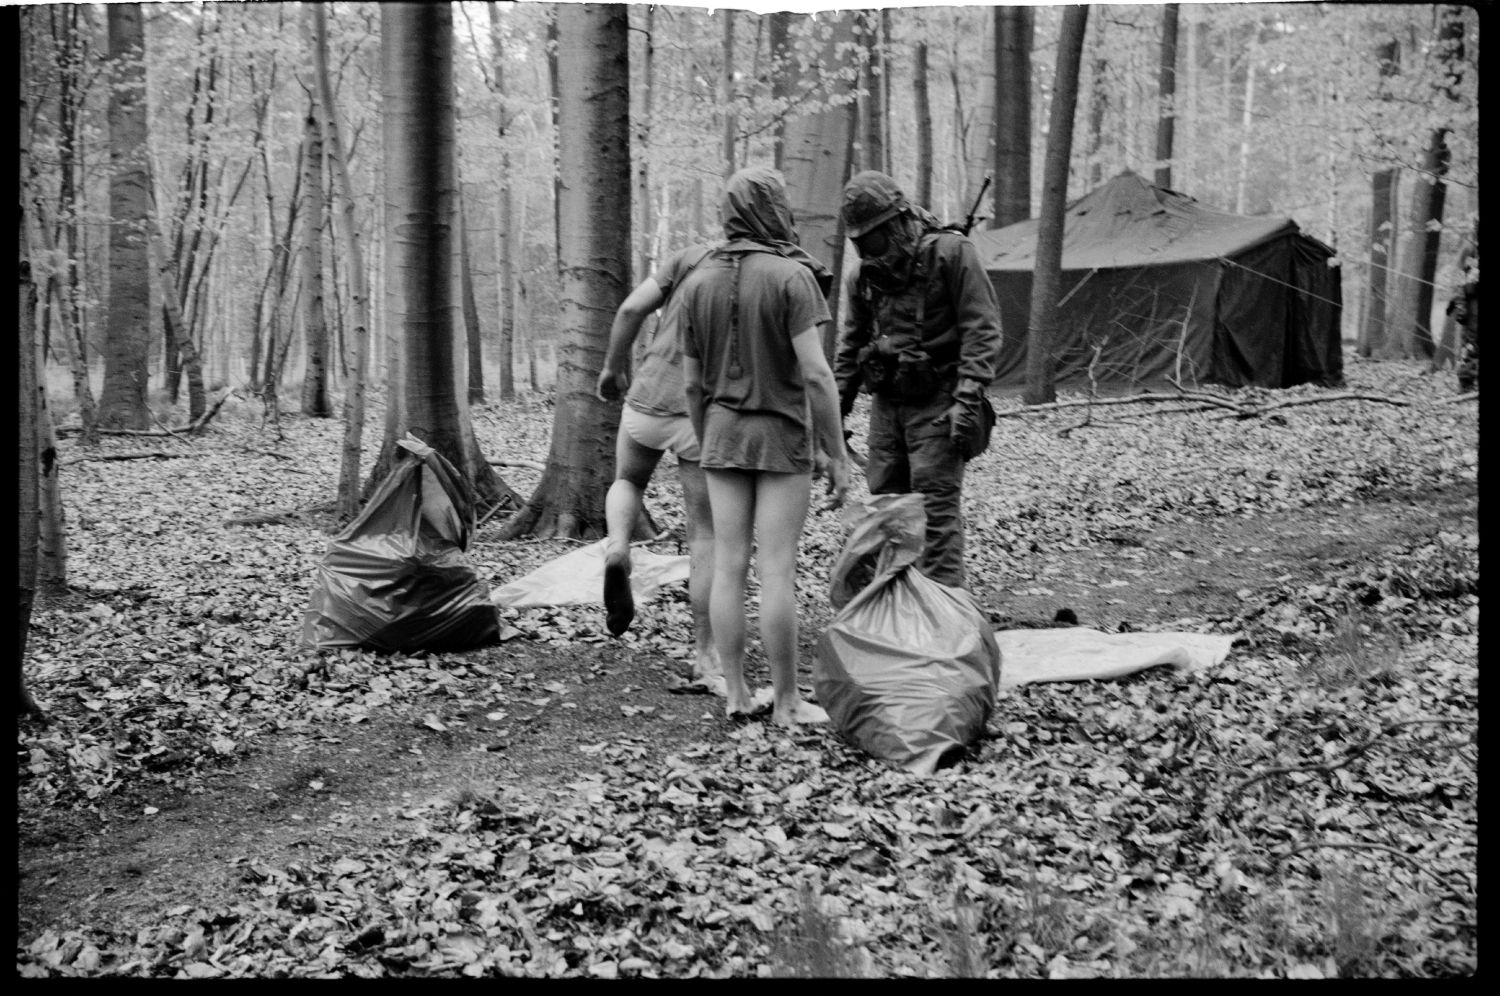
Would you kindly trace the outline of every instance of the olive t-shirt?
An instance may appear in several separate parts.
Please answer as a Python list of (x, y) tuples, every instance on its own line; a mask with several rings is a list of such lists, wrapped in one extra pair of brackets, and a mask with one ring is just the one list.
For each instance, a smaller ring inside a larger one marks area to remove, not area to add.
[(639, 369), (635, 372), (625, 402), (641, 413), (662, 416), (684, 416), (687, 410), (681, 361), (681, 342), (679, 326), (680, 298), (673, 292), (681, 281), (713, 248), (707, 245), (697, 245), (680, 250), (670, 256), (652, 275), (665, 298), (656, 329), (643, 354)]
[[(805, 434), (810, 430), (806, 388), (792, 341), (797, 334), (831, 320), (827, 305), (809, 268), (768, 250), (717, 254), (704, 260), (679, 288), (683, 311), (681, 321), (683, 354), (697, 359), (701, 366), (706, 407), (716, 405), (740, 414), (777, 415)], [(737, 322), (731, 322), (731, 302), (737, 301)]]

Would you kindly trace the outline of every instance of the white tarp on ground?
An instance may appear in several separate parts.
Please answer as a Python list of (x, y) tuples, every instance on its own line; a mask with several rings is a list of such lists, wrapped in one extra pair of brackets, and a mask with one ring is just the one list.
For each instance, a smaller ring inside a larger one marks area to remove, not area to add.
[(1238, 635), (1161, 632), (1106, 633), (1082, 626), (1052, 629), (1024, 629), (995, 631), (995, 636), (1001, 651), (1001, 688), (1036, 682), (1102, 680), (1119, 678), (1155, 666), (1170, 666), (1185, 673), (1201, 670), (1222, 664)]
[[(491, 592), (491, 600), (498, 607), (521, 608), (562, 605), (602, 604), (605, 541), (601, 540), (547, 562), (534, 571)], [(633, 547), (631, 553), (631, 590), (636, 603), (648, 602), (662, 586), (687, 580), (689, 573), (689, 557), (685, 555), (660, 555), (640, 547)]]

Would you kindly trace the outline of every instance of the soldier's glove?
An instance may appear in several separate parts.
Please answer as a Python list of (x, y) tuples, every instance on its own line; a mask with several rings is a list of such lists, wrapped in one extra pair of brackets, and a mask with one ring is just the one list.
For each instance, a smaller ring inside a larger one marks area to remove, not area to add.
[(978, 456), (987, 448), (994, 421), (994, 413), (985, 394), (984, 385), (975, 380), (964, 378), (959, 383), (954, 392), (952, 405), (933, 424), (940, 424), (947, 421), (950, 437), (957, 452), (966, 461)]

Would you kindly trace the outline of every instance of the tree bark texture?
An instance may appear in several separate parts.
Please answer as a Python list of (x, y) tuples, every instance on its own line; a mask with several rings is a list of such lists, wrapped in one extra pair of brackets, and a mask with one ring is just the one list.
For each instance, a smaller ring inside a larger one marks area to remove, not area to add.
[(399, 355), (400, 412), (396, 423), (387, 422), (387, 433), (370, 484), (377, 484), (395, 463), (397, 440), (409, 432), (442, 454), (484, 501), (509, 501), (513, 493), (491, 470), (478, 449), (460, 392), (467, 357), (460, 343), (455, 280), (457, 185), (452, 13), (448, 4), (394, 3), (381, 6), (385, 230), (386, 234), (386, 320), (401, 340)]
[(1051, 351), (1058, 325), (1064, 215), (1080, 62), (1088, 13), (1088, 5), (1071, 5), (1064, 8), (1058, 46), (1043, 177), (1042, 199), (1027, 344), (1025, 404), (1031, 405), (1055, 402), (1055, 361)]
[(515, 293), (514, 260), (516, 241), (514, 235), (510, 153), (508, 135), (511, 121), (503, 53), (503, 19), (495, 0), (489, 0), (487, 7), (489, 16), (493, 74), (498, 104), (497, 127), (499, 143), (498, 184), (497, 278), (500, 321), (497, 349), (499, 364), (498, 396), (503, 402), (515, 398), (514, 358), (515, 324)]
[(461, 197), (459, 207), (460, 256), (459, 260), (461, 304), (467, 351), (467, 399), (469, 404), (485, 404), (485, 395), (483, 369), (482, 330), (472, 274), (472, 262), (470, 250), (466, 200)]
[(1159, 82), (1160, 113), (1156, 135), (1155, 160), (1155, 186), (1169, 190), (1172, 185), (1172, 162), (1174, 151), (1174, 138), (1176, 87), (1176, 71), (1180, 4), (1168, 3), (1163, 6)]
[(721, 158), (726, 178), (737, 169), (735, 149), (738, 124), (734, 106), (734, 64), (735, 10), (726, 8), (717, 13), (723, 18), (722, 29), (721, 56), (718, 99), (721, 107)]
[(329, 169), (336, 196), (335, 224), (341, 231), (343, 245), (348, 255), (348, 281), (350, 291), (353, 359), (345, 386), (344, 430), (336, 505), (339, 522), (349, 522), (358, 514), (360, 487), (359, 472), (365, 414), (365, 395), (370, 353), (370, 294), (361, 236), (357, 222), (355, 193), (349, 173), (341, 126), (329, 76), (326, 8), (320, 4), (308, 4), (313, 23), (314, 69), (325, 126), (324, 131)]
[(150, 222), (150, 193), (146, 154), (147, 131), (143, 19), (139, 3), (118, 3), (106, 7), (111, 85), (108, 116), (110, 137), (110, 177), (109, 294), (106, 324), (104, 381), (99, 404), (99, 423), (102, 428), (145, 429), (151, 424), (147, 402), (150, 331), (149, 267), (146, 230)]
[[(15, 663), (18, 679), (18, 714), (29, 715), (38, 711), (25, 682), (25, 663), (29, 628), (37, 585), (40, 511), (39, 464), (37, 457), (39, 377), (35, 321), (37, 294), (33, 278), (27, 232), (26, 186), (18, 184), (18, 416), (17, 477), (18, 653)], [(20, 51), (21, 97), (17, 105), (19, 176), (26, 177), (29, 171), (29, 105), (24, 84), (28, 78), (26, 42), (21, 40)], [(13, 29), (12, 37), (20, 37), (20, 9), (0, 12), (0, 27)]]
[(915, 46), (913, 87), (914, 93), (917, 143), (916, 156), (916, 183), (915, 198), (917, 203), (926, 206), (931, 205), (932, 193), (933, 150), (933, 127), (929, 86), (929, 51), (926, 41), (918, 41)]
[(1031, 7), (997, 6), (994, 10), (994, 51), (996, 60), (994, 82), (994, 183), (992, 229), (1031, 218), (1031, 138), (1032, 128), (1030, 79), (1032, 46), (1034, 30), (1034, 11)]
[(628, 10), (620, 4), (565, 4), (557, 7), (559, 48), (560, 254), (561, 281), (560, 314), (563, 337), (558, 356), (555, 415), (547, 467), (528, 504), (504, 526), (504, 537), (524, 535), (596, 538), (605, 534), (604, 497), (613, 478), (613, 447), (618, 424), (618, 408), (595, 398), (595, 386), (614, 313), (628, 291), (630, 166)]
[(858, 162), (861, 168), (889, 172), (886, 136), (887, 110), (885, 98), (886, 61), (884, 57), (885, 43), (881, 11), (867, 11), (860, 18), (866, 57), (863, 63), (861, 84), (864, 92), (860, 99), (860, 138), (861, 152)]
[(328, 377), (329, 338), (325, 307), (323, 271), (324, 266), (323, 237), (326, 204), (321, 109), (315, 90), (309, 97), (309, 104), (304, 124), (306, 149), (303, 164), (303, 210), (300, 254), (303, 291), (303, 318), (305, 365), (301, 394), (301, 413), (308, 417), (325, 418), (333, 416)]
[[(1431, 321), (1446, 195), (1446, 178), (1451, 156), (1448, 141), (1449, 128), (1445, 123), (1431, 130), (1420, 168), (1414, 180), (1411, 205), (1409, 251), (1401, 261), (1402, 321), (1396, 328), (1402, 355), (1432, 360), (1435, 350)], [(1454, 101), (1463, 70), (1464, 25), (1462, 8), (1441, 7), (1437, 41), (1439, 58), (1446, 68), (1446, 79), (1442, 89), (1447, 100)]]
[[(838, 10), (809, 23), (805, 17), (794, 23), (793, 31), (812, 31), (816, 55), (809, 66), (801, 67), (795, 79), (804, 87), (820, 86), (818, 98), (823, 106), (790, 117), (783, 133), (783, 164), (788, 196), (802, 247), (830, 268), (836, 263), (835, 253), (843, 249), (843, 228), (839, 213), (843, 186), (850, 174), (849, 149), (854, 135), (851, 117), (852, 89), (859, 68), (850, 55), (856, 44), (854, 29), (856, 13)], [(835, 296), (841, 281), (834, 280)], [(828, 98), (839, 101), (829, 106)]]
[[(1367, 358), (1384, 352), (1387, 338), (1388, 291), (1390, 284), (1390, 270), (1395, 261), (1395, 187), (1396, 173), (1393, 168), (1379, 169), (1372, 175), (1369, 238), (1368, 295), (1357, 346), (1360, 355)], [(1380, 45), (1376, 52), (1380, 77), (1392, 77), (1398, 72), (1400, 51), (1398, 40), (1392, 37)]]

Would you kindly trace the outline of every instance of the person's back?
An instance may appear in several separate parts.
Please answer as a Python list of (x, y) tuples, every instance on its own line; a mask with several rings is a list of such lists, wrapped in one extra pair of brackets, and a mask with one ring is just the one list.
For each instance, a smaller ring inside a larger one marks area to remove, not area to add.
[(717, 436), (715, 452), (704, 454), (704, 466), (728, 466), (782, 472), (800, 472), (811, 469), (810, 428), (805, 381), (791, 340), (795, 334), (820, 322), (821, 297), (807, 267), (771, 251), (751, 249), (736, 251), (720, 250), (703, 262), (681, 287), (685, 327), (710, 332), (697, 338), (705, 399), (711, 421), (715, 410), (757, 420), (764, 428), (752, 437), (743, 430), (731, 441)]

